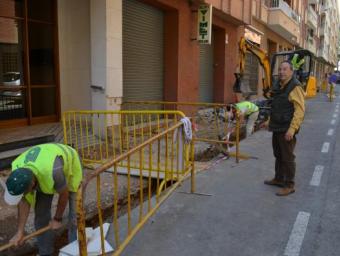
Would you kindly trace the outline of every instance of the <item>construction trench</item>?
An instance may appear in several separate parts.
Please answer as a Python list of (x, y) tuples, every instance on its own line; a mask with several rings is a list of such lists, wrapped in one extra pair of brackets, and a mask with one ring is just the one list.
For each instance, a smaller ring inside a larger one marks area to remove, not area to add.
[[(211, 164), (210, 161), (218, 156), (224, 156), (221, 152), (221, 145), (217, 146), (206, 142), (195, 142), (195, 159), (196, 171), (204, 170)], [(86, 226), (94, 227), (98, 225), (98, 217), (96, 214), (97, 209), (95, 191), (95, 182), (92, 180), (88, 186), (86, 194), (86, 202), (85, 206), (86, 210)], [(10, 239), (10, 238), (16, 231), (16, 209), (11, 209), (7, 217), (2, 220), (1, 226), (0, 237), (0, 241), (2, 244)], [(124, 216), (127, 212), (127, 202), (126, 195), (127, 191), (126, 180), (126, 175), (119, 175), (118, 190), (119, 191), (118, 195), (118, 216)], [(108, 220), (112, 219), (113, 198), (112, 193), (102, 194), (102, 204), (103, 218)], [(2, 253), (2, 255), (35, 255), (36, 251), (34, 245), (34, 240), (30, 240), (26, 245), (18, 249), (12, 249)], [(130, 197), (133, 208), (138, 206), (139, 202), (138, 196), (140, 195), (140, 179), (132, 177), (130, 185), (131, 191)], [(65, 230), (60, 232), (56, 244), (56, 252), (67, 243), (67, 239)], [(103, 178), (101, 180), (101, 187), (105, 188), (105, 191), (113, 191), (113, 182), (107, 182), (107, 179)], [(29, 233), (33, 231), (33, 214), (31, 213), (29, 218), (27, 232)], [(146, 187), (147, 178), (143, 178), (143, 184), (144, 190), (143, 194), (147, 194)], [(154, 196), (156, 192), (156, 185), (154, 180), (152, 186), (152, 195)], [(1, 175), (4, 179), (7, 176), (9, 171), (1, 171)], [(243, 139), (245, 133), (242, 127), (240, 134), (240, 139)], [(84, 169), (85, 175), (91, 172), (91, 169)], [(1, 205), (0, 204), (0, 210), (7, 206)], [(198, 123), (201, 129), (204, 129), (202, 125)], [(53, 207), (54, 209), (56, 202), (54, 202)]]

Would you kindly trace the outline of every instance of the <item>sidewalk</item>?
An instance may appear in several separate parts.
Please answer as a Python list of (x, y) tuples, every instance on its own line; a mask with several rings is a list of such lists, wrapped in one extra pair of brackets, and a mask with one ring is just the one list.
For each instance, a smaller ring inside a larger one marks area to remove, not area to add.
[[(248, 249), (242, 248), (247, 243), (243, 234), (253, 237), (253, 243), (257, 240), (262, 243), (261, 233), (262, 227), (267, 226), (266, 230), (273, 224), (268, 221), (261, 223), (262, 217), (266, 212), (266, 208), (272, 208), (279, 199), (274, 194), (277, 189), (263, 184), (264, 179), (273, 177), (274, 159), (272, 155), (271, 140), (271, 133), (264, 131), (259, 131), (241, 143), (241, 152), (253, 156), (259, 159), (242, 160), (238, 165), (233, 159), (220, 162), (207, 170), (197, 174), (197, 187), (196, 192), (207, 195), (195, 195), (183, 193), (190, 191), (190, 181), (186, 181), (160, 208), (158, 212), (150, 219), (146, 225), (135, 237), (122, 255), (130, 255), (149, 256), (156, 255), (160, 256), (187, 255), (238, 255), (236, 252), (242, 249), (242, 255), (268, 255), (264, 246), (263, 252), (253, 251), (250, 246), (248, 253), (243, 253)], [(244, 225), (239, 225), (241, 218)], [(274, 229), (272, 236), (276, 236)], [(233, 218), (226, 217), (230, 214)], [(265, 202), (262, 198), (268, 198)], [(232, 251), (236, 253), (227, 253)], [(249, 232), (255, 233), (250, 235)]]
[[(297, 137), (297, 147), (295, 152), (297, 156), (296, 193), (285, 197), (279, 197), (274, 194), (280, 188), (264, 185), (263, 180), (274, 177), (274, 159), (272, 151), (271, 138), (272, 134), (267, 131), (259, 131), (240, 143), (240, 148), (242, 153), (251, 155), (257, 159), (242, 160), (238, 165), (233, 159), (222, 161), (197, 174), (196, 194), (182, 193), (190, 191), (190, 180), (187, 181), (170, 196), (130, 243), (122, 254), (128, 256), (192, 256), (196, 255), (213, 256), (273, 256), (284, 255), (288, 240), (294, 223), (299, 211), (307, 211), (317, 216), (321, 214), (322, 204), (325, 199), (317, 196), (323, 190), (317, 190), (308, 184), (313, 173), (314, 165), (319, 157), (324, 135), (328, 129), (330, 116), (338, 99), (333, 103), (329, 103), (325, 95), (322, 94), (306, 102), (307, 110), (302, 130)], [(318, 233), (318, 221), (312, 218), (310, 226), (314, 232), (305, 239), (310, 242), (305, 251), (310, 250), (311, 244), (315, 244), (314, 235)]]

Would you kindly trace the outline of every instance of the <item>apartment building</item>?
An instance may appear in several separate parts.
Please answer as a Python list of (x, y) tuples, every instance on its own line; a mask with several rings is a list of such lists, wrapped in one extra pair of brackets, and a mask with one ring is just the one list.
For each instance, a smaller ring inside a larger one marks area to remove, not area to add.
[[(326, 63), (327, 66), (335, 67), (337, 64), (337, 57), (339, 34), (339, 14), (337, 6), (338, 6), (336, 0), (319, 0), (320, 10), (320, 25), (319, 29), (320, 43), (318, 51), (318, 57), (322, 59), (322, 61)], [(328, 71), (331, 71), (328, 67)]]
[[(261, 40), (258, 44), (261, 48), (268, 52), (270, 59), (276, 52), (291, 50), (299, 47), (301, 44), (302, 35), (301, 37), (302, 26), (303, 2), (301, 1), (268, 0), (253, 0), (252, 9), (252, 21), (251, 25), (262, 33)], [(258, 73), (257, 93), (260, 95), (262, 90), (261, 84), (263, 73), (259, 68)]]

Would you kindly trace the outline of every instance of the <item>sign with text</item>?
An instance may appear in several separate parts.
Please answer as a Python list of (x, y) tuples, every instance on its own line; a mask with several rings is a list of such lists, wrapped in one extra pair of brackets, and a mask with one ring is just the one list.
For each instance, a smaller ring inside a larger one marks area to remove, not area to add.
[(211, 44), (212, 23), (212, 5), (204, 5), (206, 4), (200, 6), (198, 10), (198, 42), (201, 44)]

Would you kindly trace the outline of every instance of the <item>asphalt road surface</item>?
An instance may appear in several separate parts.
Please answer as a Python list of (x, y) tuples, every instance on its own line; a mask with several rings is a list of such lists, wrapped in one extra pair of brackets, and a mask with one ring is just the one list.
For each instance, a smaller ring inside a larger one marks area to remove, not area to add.
[(244, 256), (340, 256), (340, 154), (340, 97), (330, 103), (324, 93), (306, 102), (306, 116), (301, 130), (297, 137), (296, 155), (297, 159), (296, 192), (286, 197), (279, 197), (274, 194), (279, 188), (264, 185), (263, 180), (274, 176), (274, 161), (271, 145), (271, 132), (259, 131), (241, 143), (241, 151), (257, 158), (242, 161), (237, 165), (233, 159), (222, 161), (197, 175), (197, 192), (208, 195), (196, 195), (181, 193), (190, 189), (190, 183), (186, 182), (166, 201), (126, 248), (123, 255), (135, 256), (175, 256), (217, 255)]

